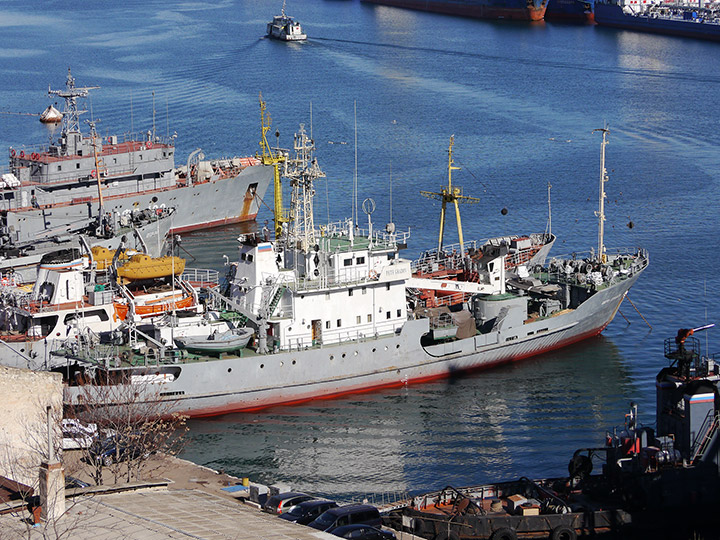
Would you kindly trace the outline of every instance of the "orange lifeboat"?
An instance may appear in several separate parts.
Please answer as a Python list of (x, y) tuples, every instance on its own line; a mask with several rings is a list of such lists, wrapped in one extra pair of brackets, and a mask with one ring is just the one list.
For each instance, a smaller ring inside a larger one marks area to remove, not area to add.
[[(146, 318), (163, 314), (170, 311), (187, 309), (193, 307), (195, 303), (193, 296), (184, 292), (178, 292), (171, 296), (165, 296), (144, 301), (140, 299), (135, 303), (134, 308), (135, 314), (142, 318)], [(114, 308), (116, 317), (121, 320), (125, 320), (130, 309), (126, 303), (115, 303)]]
[(177, 275), (181, 274), (184, 271), (186, 260), (179, 257), (169, 256), (154, 258), (144, 254), (135, 254), (125, 264), (118, 268), (117, 272), (118, 276), (122, 278), (125, 283), (133, 281), (153, 279)]

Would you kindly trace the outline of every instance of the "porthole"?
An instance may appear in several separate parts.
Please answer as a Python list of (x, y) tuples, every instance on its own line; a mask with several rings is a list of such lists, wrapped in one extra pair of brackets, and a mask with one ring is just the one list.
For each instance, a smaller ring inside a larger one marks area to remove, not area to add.
[(344, 352), (342, 355), (342, 358), (345, 358), (346, 356), (346, 355)]
[(387, 351), (388, 349), (387, 345), (386, 347), (385, 345), (384, 350)]
[(357, 356), (358, 355), (358, 351), (354, 351), (354, 356)]
[(280, 367), (283, 367), (284, 366), (284, 362), (282, 360), (280, 363)]
[(399, 349), (400, 347), (400, 346), (398, 343), (396, 346), (396, 349)]
[(334, 355), (330, 355), (330, 360), (334, 360)]
[(293, 360), (292, 363), (292, 365), (296, 365), (296, 360)]
[(373, 348), (372, 351), (374, 354), (376, 352), (376, 348)]
[(227, 371), (228, 373), (232, 372), (232, 368), (228, 368)]
[(264, 364), (260, 364), (260, 368), (263, 369), (264, 368)]

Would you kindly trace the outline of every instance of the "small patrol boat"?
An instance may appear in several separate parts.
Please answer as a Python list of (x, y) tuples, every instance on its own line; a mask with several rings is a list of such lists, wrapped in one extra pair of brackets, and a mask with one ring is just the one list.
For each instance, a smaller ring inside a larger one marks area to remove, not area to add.
[(282, 41), (303, 41), (307, 39), (307, 35), (303, 31), (300, 23), (295, 20), (291, 17), (285, 14), (285, 0), (284, 0), (281, 15), (275, 16), (271, 22), (267, 24), (267, 37)]

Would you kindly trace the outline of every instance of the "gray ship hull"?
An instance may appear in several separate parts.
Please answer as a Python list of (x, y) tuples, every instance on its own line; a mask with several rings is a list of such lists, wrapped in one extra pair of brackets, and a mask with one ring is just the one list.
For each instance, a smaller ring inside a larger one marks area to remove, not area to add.
[[(293, 403), (448, 377), (453, 374), (485, 368), (515, 361), (572, 344), (600, 333), (613, 319), (626, 293), (642, 272), (628, 278), (593, 295), (574, 310), (567, 310), (557, 315), (509, 329), (427, 346), (422, 345), (423, 336), (429, 332), (429, 319), (407, 320), (393, 334), (350, 341), (341, 344), (265, 355), (256, 355), (160, 367), (159, 371), (173, 375), (174, 380), (141, 386), (146, 399), (167, 401), (174, 410), (193, 417), (209, 416), (232, 412), (256, 410), (275, 405)], [(83, 391), (82, 387), (66, 387), (65, 401), (69, 404), (77, 403)]]
[[(172, 218), (171, 232), (178, 233), (204, 228), (254, 220), (257, 214), (260, 202), (273, 178), (273, 170), (271, 166), (256, 165), (245, 168), (236, 177), (222, 178), (188, 186), (177, 185), (160, 189), (128, 194), (114, 191), (111, 187), (103, 191), (105, 209), (119, 213), (146, 208), (171, 207), (177, 209)], [(11, 211), (7, 213), (6, 223), (9, 230), (15, 231), (15, 242), (24, 242), (63, 233), (67, 226), (92, 217), (97, 211), (97, 198), (86, 201), (46, 208)]]

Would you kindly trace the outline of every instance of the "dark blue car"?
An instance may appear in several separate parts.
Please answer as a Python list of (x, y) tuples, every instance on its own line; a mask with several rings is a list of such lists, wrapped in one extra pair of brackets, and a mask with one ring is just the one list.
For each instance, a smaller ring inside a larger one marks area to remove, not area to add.
[(338, 506), (335, 501), (327, 500), (309, 500), (296, 505), (287, 512), (280, 514), (280, 518), (303, 525), (307, 525), (327, 510)]
[(362, 504), (354, 504), (330, 509), (326, 511), (308, 525), (319, 530), (331, 533), (337, 528), (342, 526), (354, 524), (362, 524), (380, 527), (382, 522), (378, 509), (374, 506)]

